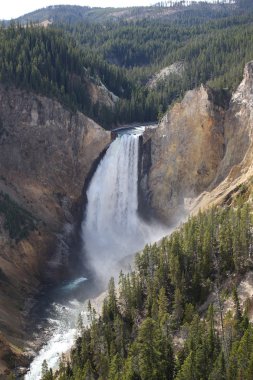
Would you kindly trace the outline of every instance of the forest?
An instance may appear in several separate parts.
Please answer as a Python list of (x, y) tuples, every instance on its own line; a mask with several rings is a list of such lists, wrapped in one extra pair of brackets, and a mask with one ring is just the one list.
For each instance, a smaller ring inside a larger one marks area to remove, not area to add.
[[(148, 246), (136, 256), (135, 269), (129, 274), (120, 274), (117, 287), (112, 277), (108, 286), (108, 295), (103, 304), (102, 314), (98, 315), (89, 303), (89, 327), (83, 326), (81, 315), (78, 322), (79, 336), (71, 353), (71, 362), (63, 358), (58, 372), (55, 376), (44, 361), (42, 380), (79, 380), (83, 379), (132, 380), (251, 380), (253, 368), (253, 327), (249, 322), (247, 314), (252, 308), (252, 300), (246, 299), (244, 305), (240, 305), (236, 285), (246, 272), (253, 267), (252, 256), (253, 243), (252, 229), (253, 225), (251, 205), (247, 202), (239, 202), (235, 207), (214, 208), (191, 218), (169, 237), (162, 240), (160, 244)], [(232, 299), (232, 310), (224, 306), (229, 297)], [(210, 301), (203, 305), (211, 294)]]
[[(194, 88), (202, 83), (218, 90), (225, 90), (229, 95), (241, 81), (245, 63), (253, 58), (253, 10), (242, 10), (236, 15), (230, 15), (215, 19), (203, 19), (194, 13), (174, 20), (145, 20), (96, 23), (55, 24), (45, 29), (32, 24), (25, 26), (13, 23), (8, 27), (2, 26), (0, 30), (0, 80), (7, 85), (13, 85), (57, 99), (74, 111), (79, 110), (83, 112), (106, 128), (110, 129), (117, 124), (121, 123), (157, 121), (171, 104), (182, 97), (185, 91)], [(107, 89), (119, 97), (113, 109), (93, 102), (88, 85), (90, 81), (97, 85), (105, 85)], [(184, 66), (181, 73), (173, 73), (153, 87), (147, 85), (155, 73), (179, 61)]]

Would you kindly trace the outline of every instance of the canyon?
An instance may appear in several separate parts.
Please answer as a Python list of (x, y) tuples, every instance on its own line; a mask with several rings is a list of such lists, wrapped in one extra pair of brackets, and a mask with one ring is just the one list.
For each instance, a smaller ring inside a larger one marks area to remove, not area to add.
[[(21, 215), (26, 222), (20, 227), (23, 234), (13, 235), (6, 226), (6, 213), (0, 212), (1, 239), (0, 244), (0, 326), (1, 332), (0, 367), (3, 374), (17, 359), (20, 365), (27, 365), (27, 359), (21, 355), (27, 337), (25, 325), (34, 297), (40, 290), (44, 282), (50, 280), (50, 276), (60, 277), (68, 261), (64, 248), (71, 240), (82, 215), (85, 186), (101, 157), (111, 142), (111, 134), (81, 113), (68, 110), (57, 101), (22, 90), (1, 85), (0, 90), (0, 200), (17, 218)], [(171, 106), (155, 129), (146, 129), (142, 138), (139, 161), (139, 196), (140, 212), (149, 209), (149, 215), (169, 225), (179, 219), (215, 204), (230, 202), (234, 195), (239, 193), (249, 185), (252, 173), (253, 142), (252, 138), (253, 118), (253, 61), (245, 66), (243, 81), (230, 99), (225, 92), (217, 92), (205, 86), (187, 92), (182, 101)]]

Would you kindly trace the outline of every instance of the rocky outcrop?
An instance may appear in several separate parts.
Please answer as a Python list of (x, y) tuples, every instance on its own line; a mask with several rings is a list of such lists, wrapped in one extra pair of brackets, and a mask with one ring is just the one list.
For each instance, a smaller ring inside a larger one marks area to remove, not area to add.
[(164, 68), (152, 76), (147, 83), (147, 87), (154, 89), (163, 81), (164, 81), (171, 77), (176, 77), (180, 80), (181, 79), (185, 69), (185, 65), (183, 61), (178, 61)]
[[(0, 86), (0, 245), (0, 329), (9, 340), (20, 348), (24, 339), (23, 313), (27, 311), (27, 300), (39, 287), (42, 273), (48, 260), (52, 258), (62, 230), (70, 228), (73, 222), (73, 218), (82, 201), (82, 194), (84, 183), (94, 162), (110, 142), (110, 133), (105, 131), (94, 122), (81, 113), (72, 113), (56, 101), (20, 90)], [(19, 227), (24, 230), (21, 235), (15, 235), (16, 229), (15, 218), (26, 219), (30, 222), (24, 227), (19, 222)], [(8, 219), (12, 212), (13, 218)]]
[(184, 211), (185, 199), (195, 197), (209, 186), (215, 178), (218, 167), (224, 155), (224, 134), (223, 129), (225, 110), (220, 105), (215, 105), (213, 99), (214, 95), (211, 90), (202, 86), (198, 89), (187, 92), (181, 103), (176, 103), (164, 117), (156, 130), (147, 131), (144, 135), (144, 152), (150, 149), (151, 155), (151, 165), (148, 172), (143, 171), (141, 185), (147, 201), (158, 217), (167, 222), (176, 213)]
[(145, 132), (144, 136), (141, 189), (146, 204), (150, 205), (154, 213), (161, 219), (167, 221), (176, 215), (192, 212), (226, 201), (232, 193), (237, 192), (238, 188), (252, 177), (253, 172), (253, 61), (245, 65), (244, 78), (228, 105), (225, 93), (216, 93), (210, 89), (202, 86), (198, 89), (187, 92), (182, 102), (174, 105), (167, 113), (156, 130)]

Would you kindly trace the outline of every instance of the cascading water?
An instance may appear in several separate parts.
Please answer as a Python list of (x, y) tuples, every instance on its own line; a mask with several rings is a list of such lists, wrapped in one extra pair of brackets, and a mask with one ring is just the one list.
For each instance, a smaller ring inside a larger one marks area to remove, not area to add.
[[(95, 278), (104, 284), (112, 275), (117, 275), (121, 267), (121, 260), (141, 249), (146, 243), (157, 240), (169, 232), (157, 225), (148, 225), (142, 221), (137, 212), (138, 206), (138, 155), (140, 130), (134, 133), (127, 133), (120, 135), (113, 141), (99, 165), (92, 179), (87, 192), (88, 201), (86, 211), (82, 225), (82, 236), (84, 248), (84, 257), (85, 265), (89, 267), (90, 272), (95, 274)], [(60, 311), (56, 320), (56, 327), (53, 331), (52, 337), (39, 353), (31, 365), (30, 372), (26, 375), (25, 380), (39, 380), (41, 375), (41, 367), (44, 359), (48, 362), (48, 366), (54, 368), (60, 355), (72, 346), (76, 331), (74, 327), (82, 306), (74, 300), (74, 293), (71, 298), (71, 291), (86, 279), (82, 277), (69, 284), (62, 287), (62, 293), (69, 291), (70, 295), (66, 301), (57, 306)], [(89, 280), (84, 282), (89, 284)]]
[(92, 270), (96, 272), (102, 279), (108, 280), (108, 274), (111, 275), (118, 273), (118, 264), (121, 259), (135, 252), (140, 249), (153, 238), (152, 233), (155, 232), (141, 220), (137, 213), (138, 205), (138, 166), (139, 134), (123, 134), (114, 141), (109, 148), (104, 158), (100, 164), (94, 176), (87, 192), (88, 203), (86, 216), (82, 226), (82, 232), (86, 254), (85, 260), (90, 264)]

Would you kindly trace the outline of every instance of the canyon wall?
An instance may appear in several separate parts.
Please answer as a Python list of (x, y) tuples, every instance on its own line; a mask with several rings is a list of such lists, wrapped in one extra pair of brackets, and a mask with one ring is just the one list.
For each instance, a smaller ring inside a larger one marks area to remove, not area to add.
[(151, 164), (148, 171), (143, 171), (141, 185), (147, 201), (156, 215), (167, 223), (175, 214), (184, 213), (184, 203), (186, 198), (191, 198), (203, 191), (211, 184), (216, 175), (218, 167), (224, 155), (225, 150), (224, 131), (224, 123), (225, 109), (218, 105), (214, 104), (211, 90), (203, 87), (187, 92), (184, 98), (180, 103), (176, 103), (166, 114), (161, 121), (157, 129), (153, 130), (147, 130), (144, 135), (144, 152), (149, 150)]
[[(110, 134), (98, 126), (95, 122), (78, 112), (74, 113), (66, 109), (56, 101), (24, 91), (0, 86), (0, 269), (0, 332), (0, 345), (6, 348), (0, 352), (0, 366), (4, 371), (6, 358), (10, 361), (16, 356), (15, 347), (21, 347), (25, 339), (25, 329), (24, 322), (29, 311), (29, 302), (31, 298), (39, 288), (42, 276), (48, 269), (47, 264), (50, 260), (52, 265), (61, 261), (61, 257), (55, 257), (56, 247), (61, 245), (61, 235), (63, 231), (70, 232), (74, 221), (81, 207), (83, 186), (94, 162), (110, 143)], [(14, 345), (7, 347), (5, 338)]]
[(172, 106), (162, 119), (157, 129), (145, 131), (143, 142), (143, 148), (141, 176), (140, 186), (143, 202), (151, 207), (154, 215), (167, 223), (173, 219), (213, 204), (221, 203), (231, 191), (249, 178), (252, 170), (253, 149), (252, 144), (253, 118), (253, 61), (246, 65), (243, 80), (229, 103), (225, 92), (216, 92), (207, 87), (202, 86), (186, 93), (182, 101)]
[(201, 208), (203, 209), (208, 206), (223, 203), (231, 203), (234, 197), (239, 194), (243, 193), (252, 182), (253, 170), (253, 79), (253, 61), (248, 63), (245, 67), (243, 80), (232, 97), (229, 108), (225, 114), (224, 125), (224, 139), (226, 148), (224, 157), (218, 168), (216, 177), (211, 186), (190, 204), (190, 210), (195, 213)]

